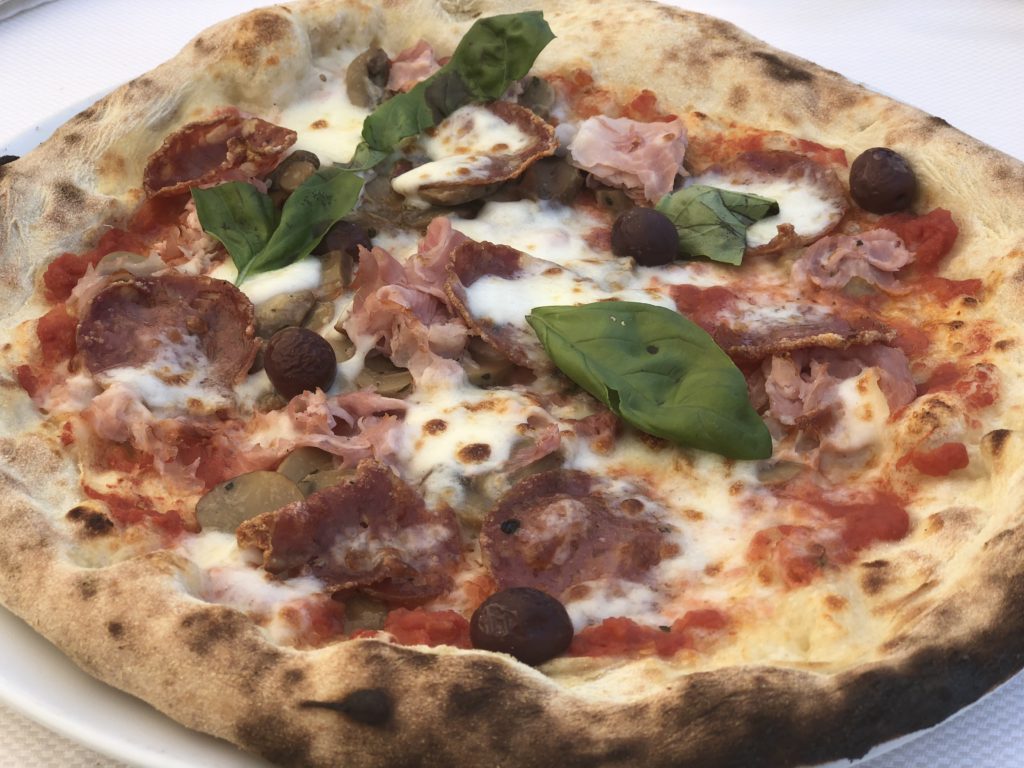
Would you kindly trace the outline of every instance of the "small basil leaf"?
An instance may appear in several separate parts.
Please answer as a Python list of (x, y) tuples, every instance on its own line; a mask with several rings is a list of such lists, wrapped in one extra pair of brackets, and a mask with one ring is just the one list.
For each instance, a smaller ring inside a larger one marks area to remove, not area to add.
[(407, 92), (398, 94), (386, 101), (364, 120), (362, 139), (370, 149), (388, 153), (403, 140), (420, 134), (462, 106), (476, 100), (491, 100), (499, 98), (515, 80), (525, 76), (541, 51), (554, 37), (541, 12), (533, 11), (524, 13), (501, 15), (477, 20), (462, 38), (451, 59), (445, 66)]
[(737, 459), (765, 459), (772, 455), (772, 441), (768, 429), (750, 404), (746, 382), (741, 372), (703, 329), (669, 309), (641, 303), (613, 301), (576, 306), (538, 307), (526, 318), (559, 369), (626, 421), (645, 432), (685, 445)]
[(284, 205), (278, 226), (263, 249), (239, 273), (236, 283), (241, 283), (249, 274), (281, 268), (307, 256), (319, 242), (330, 227), (350, 212), (358, 201), (363, 183), (362, 179), (353, 173), (336, 167), (326, 167), (317, 171), (291, 194)]
[(712, 260), (737, 265), (741, 264), (746, 245), (746, 230), (752, 223), (779, 212), (778, 203), (767, 198), (720, 189), (704, 185), (692, 185), (662, 198), (655, 207), (671, 219), (677, 230), (680, 253), (691, 257), (704, 256)]
[(226, 248), (240, 274), (248, 268), (270, 239), (278, 223), (278, 213), (270, 197), (262, 193), (250, 184), (239, 182), (228, 182), (214, 187), (204, 189), (193, 188), (191, 192), (200, 222), (205, 232), (220, 241)]

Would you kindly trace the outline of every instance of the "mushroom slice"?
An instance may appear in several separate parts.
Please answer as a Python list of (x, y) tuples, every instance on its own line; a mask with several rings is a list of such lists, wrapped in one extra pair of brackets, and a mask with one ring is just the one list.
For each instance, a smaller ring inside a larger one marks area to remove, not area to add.
[(746, 194), (754, 194), (774, 200), (779, 204), (780, 212), (753, 224), (747, 230), (747, 254), (765, 254), (779, 252), (787, 248), (810, 243), (825, 235), (837, 226), (848, 208), (845, 190), (833, 170), (801, 154), (785, 151), (749, 151), (741, 154), (729, 163), (710, 167), (690, 180), (689, 184), (699, 184)]
[(337, 468), (311, 472), (297, 484), (303, 495), (307, 497), (315, 492), (339, 485), (355, 476), (355, 468)]
[(495, 190), (501, 183), (517, 177), (538, 159), (553, 155), (558, 146), (553, 127), (525, 107), (507, 102), (494, 102), (486, 105), (468, 105), (451, 114), (422, 140), (423, 148), (431, 161), (395, 177), (391, 183), (395, 191), (409, 198), (415, 198), (436, 205), (453, 206), (477, 199)]
[(265, 512), (271, 512), (295, 501), (301, 501), (304, 497), (297, 485), (283, 474), (277, 472), (260, 470), (244, 474), (215, 486), (200, 499), (196, 507), (196, 517), (203, 530), (216, 530), (234, 533), (242, 522)]
[(334, 468), (334, 462), (332, 454), (312, 446), (302, 446), (294, 450), (284, 458), (278, 466), (276, 471), (296, 483), (313, 473), (327, 471)]

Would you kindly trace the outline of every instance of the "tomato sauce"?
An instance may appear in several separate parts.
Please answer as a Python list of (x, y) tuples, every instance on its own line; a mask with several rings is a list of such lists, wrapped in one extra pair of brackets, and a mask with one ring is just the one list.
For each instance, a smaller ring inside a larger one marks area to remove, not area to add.
[(936, 477), (944, 477), (956, 470), (966, 468), (969, 463), (969, 456), (965, 445), (960, 442), (946, 442), (933, 449), (920, 451), (916, 449), (907, 453), (897, 462), (897, 466), (904, 466), (909, 463), (919, 472), (926, 475)]
[(385, 620), (384, 631), (394, 636), (396, 642), (405, 645), (425, 645), (430, 646), (447, 645), (467, 649), (472, 647), (469, 636), (469, 622), (460, 614), (452, 610), (432, 611), (421, 608), (412, 609), (398, 608), (389, 612)]
[(653, 627), (642, 625), (628, 618), (616, 617), (606, 619), (596, 626), (585, 628), (576, 634), (568, 651), (568, 655), (592, 657), (622, 655), (629, 656), (656, 655), (666, 659), (685, 649), (699, 650), (708, 646), (729, 627), (729, 617), (717, 609), (702, 609), (687, 612), (683, 617), (674, 621), (671, 626)]

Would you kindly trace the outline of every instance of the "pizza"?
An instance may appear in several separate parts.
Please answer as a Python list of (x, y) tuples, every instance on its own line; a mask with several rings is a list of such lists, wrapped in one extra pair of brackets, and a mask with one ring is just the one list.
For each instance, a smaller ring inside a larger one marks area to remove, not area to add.
[(89, 673), (150, 703), (176, 720), (282, 765), (803, 765), (861, 756), (874, 745), (937, 723), (1022, 667), (1022, 493), (1020, 419), (1021, 164), (931, 118), (706, 17), (646, 2), (517, 4), (404, 2), (379, 6), (318, 0), (256, 11), (202, 33), (176, 58), (77, 115), (36, 151), (0, 166), (0, 274), (4, 311), (0, 599)]

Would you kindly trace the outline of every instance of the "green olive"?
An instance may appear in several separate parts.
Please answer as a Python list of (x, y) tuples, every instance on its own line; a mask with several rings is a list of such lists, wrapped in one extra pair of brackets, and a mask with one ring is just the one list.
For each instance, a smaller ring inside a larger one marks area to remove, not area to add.
[(276, 471), (296, 483), (312, 473), (334, 469), (334, 462), (332, 454), (312, 446), (304, 446), (295, 449), (281, 461)]
[(260, 514), (276, 510), (286, 505), (303, 499), (303, 495), (295, 483), (280, 473), (260, 470), (244, 474), (215, 486), (200, 499), (196, 507), (196, 517), (203, 530), (214, 530), (234, 532), (241, 523)]

